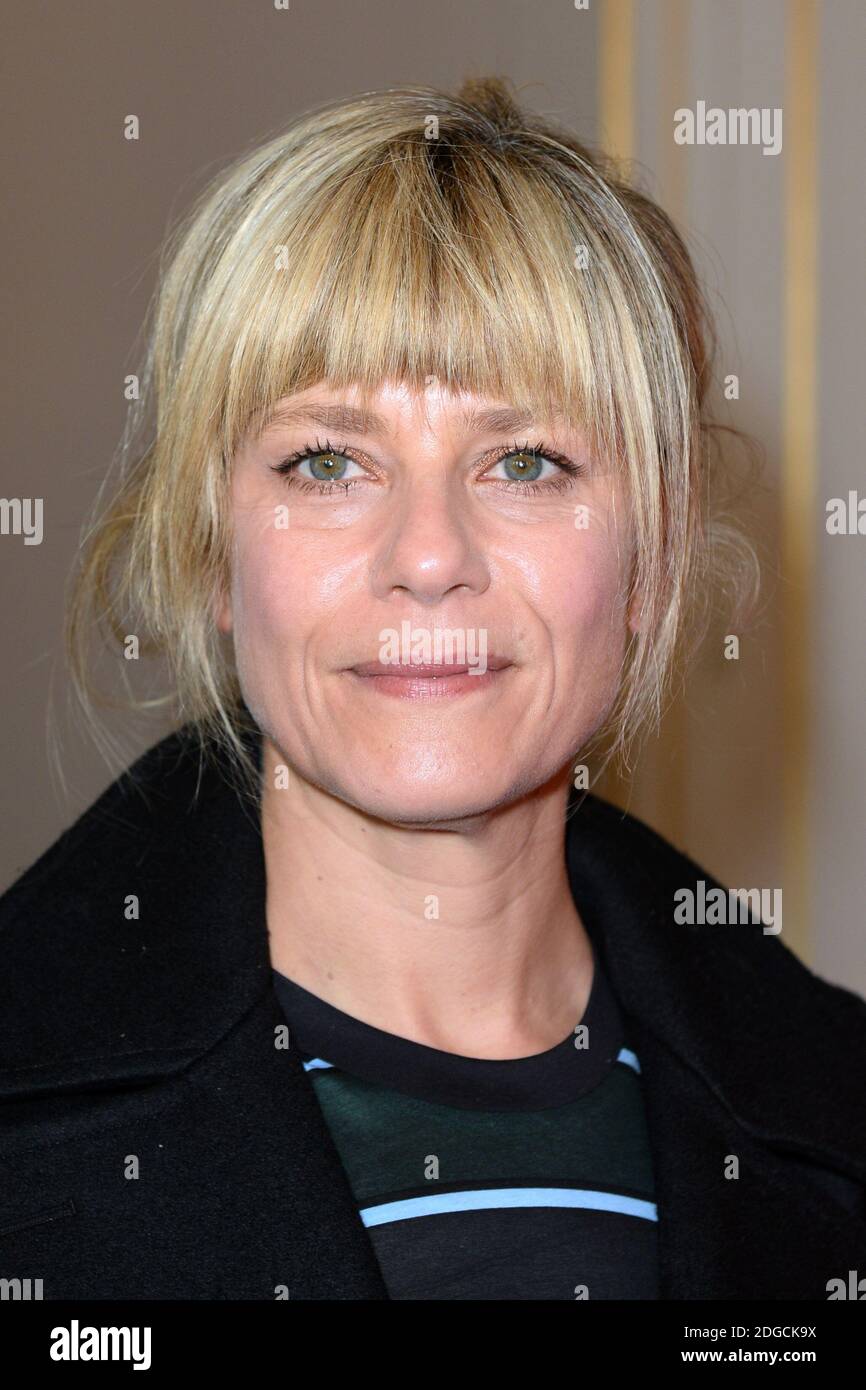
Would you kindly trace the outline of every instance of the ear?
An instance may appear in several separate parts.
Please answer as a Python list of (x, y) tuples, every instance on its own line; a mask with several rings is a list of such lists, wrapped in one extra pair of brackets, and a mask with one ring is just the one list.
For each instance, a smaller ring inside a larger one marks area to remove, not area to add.
[(227, 588), (221, 586), (212, 600), (212, 611), (218, 631), (226, 635), (231, 633), (233, 625), (232, 608), (230, 594)]

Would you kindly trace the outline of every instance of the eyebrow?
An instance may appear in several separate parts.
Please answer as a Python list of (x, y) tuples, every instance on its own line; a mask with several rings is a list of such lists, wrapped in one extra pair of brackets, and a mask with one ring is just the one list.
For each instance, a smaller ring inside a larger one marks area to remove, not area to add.
[[(300, 424), (317, 424), (325, 428), (360, 434), (389, 435), (391, 431), (386, 421), (376, 413), (360, 408), (342, 404), (321, 404), (311, 403), (303, 405), (287, 405), (275, 408), (265, 419), (261, 432), (275, 428)], [(505, 407), (481, 408), (470, 406), (460, 412), (458, 419), (465, 432), (496, 432), (509, 433), (530, 427), (536, 422), (531, 412)]]

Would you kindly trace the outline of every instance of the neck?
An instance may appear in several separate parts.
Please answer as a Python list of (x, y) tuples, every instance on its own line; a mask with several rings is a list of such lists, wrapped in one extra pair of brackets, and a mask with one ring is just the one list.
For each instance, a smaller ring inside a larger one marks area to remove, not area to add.
[(565, 776), (510, 805), (446, 827), (406, 827), (380, 821), (293, 774), (288, 788), (275, 790), (274, 768), (283, 758), (266, 738), (263, 746), (262, 825), (267, 885), (267, 919), (273, 967), (337, 1008), (376, 1027), (442, 1050), (486, 1059), (527, 1056), (556, 1045), (577, 1025), (585, 1009), (592, 982), (592, 949), (570, 892), (564, 854), (565, 814), (569, 786)]

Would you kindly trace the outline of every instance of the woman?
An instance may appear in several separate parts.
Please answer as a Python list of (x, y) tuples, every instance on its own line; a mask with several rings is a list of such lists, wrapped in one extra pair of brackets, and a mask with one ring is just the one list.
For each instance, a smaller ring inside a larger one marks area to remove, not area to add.
[(149, 644), (168, 657), (181, 728), (142, 757), (12, 888), (3, 901), (4, 1274), (43, 1273), (45, 1298), (340, 1299), (822, 1298), (866, 1249), (866, 1141), (859, 1078), (866, 1055), (866, 1003), (812, 975), (760, 921), (683, 925), (679, 902), (720, 885), (670, 844), (586, 790), (613, 756), (624, 758), (657, 716), (683, 634), (699, 632), (712, 580), (747, 574), (748, 550), (707, 512), (709, 328), (688, 254), (666, 216), (599, 156), (516, 106), (504, 82), (467, 83), (456, 98), (424, 88), (368, 94), (315, 110), (216, 179), (172, 239), (152, 326), (140, 417), (126, 440), (123, 483), (88, 537), (69, 622), (74, 673), (85, 689), (88, 632), (107, 619), (126, 659)]

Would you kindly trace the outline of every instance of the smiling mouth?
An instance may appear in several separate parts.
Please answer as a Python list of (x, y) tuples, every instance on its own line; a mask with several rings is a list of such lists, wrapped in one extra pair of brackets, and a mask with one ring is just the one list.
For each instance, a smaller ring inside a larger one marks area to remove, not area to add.
[[(478, 679), (482, 673), (477, 666), (466, 663), (446, 663), (442, 662), (424, 663), (385, 663), (378, 661), (369, 661), (353, 666), (350, 670), (361, 676), (397, 676), (403, 678), (423, 677), (428, 678), (441, 678), (478, 671)], [(511, 664), (506, 659), (494, 656), (485, 661), (485, 671), (503, 669)]]
[(513, 664), (495, 656), (487, 661), (483, 670), (465, 663), (388, 664), (377, 661), (363, 663), (349, 669), (348, 674), (357, 679), (360, 685), (376, 693), (414, 700), (442, 699), (488, 689), (502, 678)]

